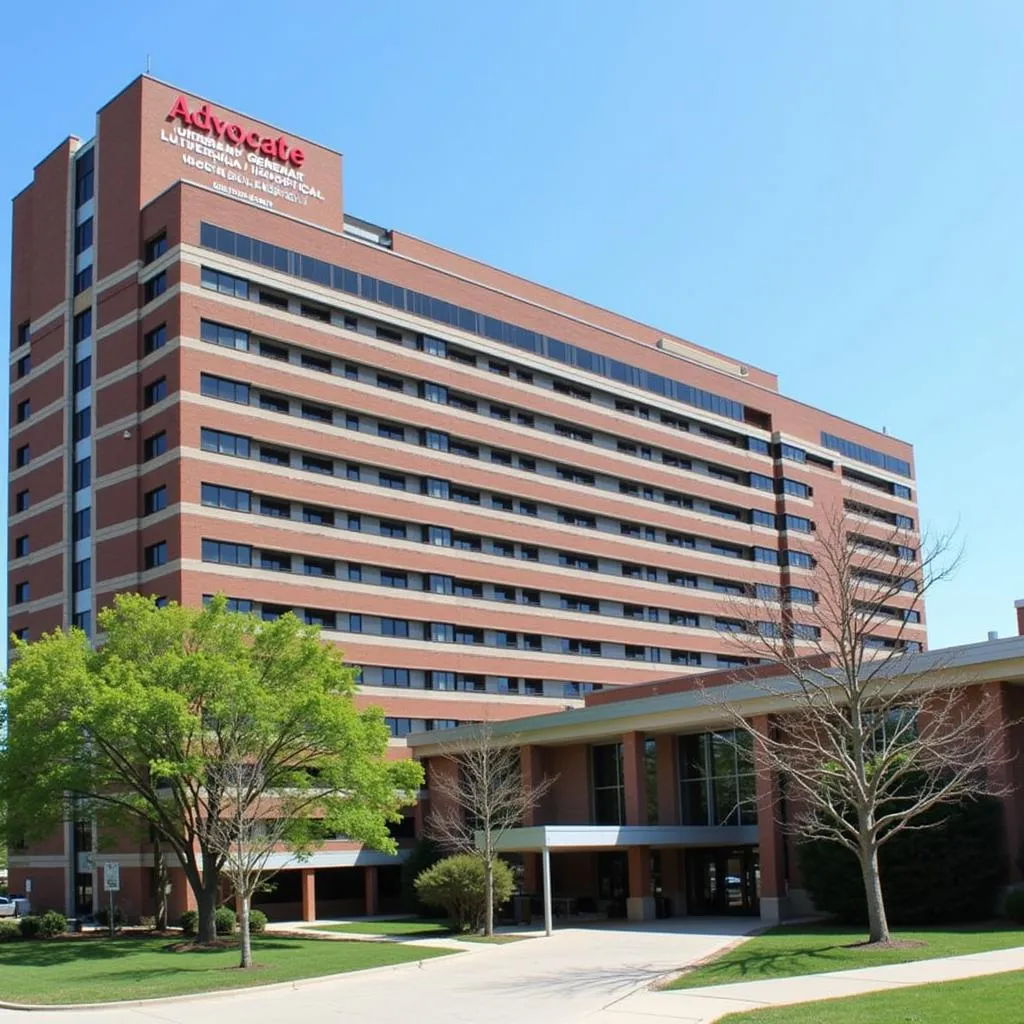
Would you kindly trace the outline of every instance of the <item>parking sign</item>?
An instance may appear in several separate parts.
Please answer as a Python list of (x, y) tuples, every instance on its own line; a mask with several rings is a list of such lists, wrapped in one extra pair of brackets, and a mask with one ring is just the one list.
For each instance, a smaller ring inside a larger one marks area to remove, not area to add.
[(120, 886), (119, 881), (119, 862), (104, 862), (103, 868), (104, 878), (104, 887), (106, 891), (111, 892), (119, 891)]

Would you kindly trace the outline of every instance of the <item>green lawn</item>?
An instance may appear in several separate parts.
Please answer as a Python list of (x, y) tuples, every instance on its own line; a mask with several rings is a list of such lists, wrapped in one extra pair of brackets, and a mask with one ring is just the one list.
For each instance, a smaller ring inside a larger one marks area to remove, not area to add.
[(355, 921), (329, 925), (319, 926), (314, 930), (351, 934), (397, 936), (418, 936), (437, 937), (450, 935), (451, 931), (446, 921), (415, 918), (404, 918), (400, 919), (375, 921)]
[(0, 999), (12, 1002), (47, 1004), (125, 1000), (158, 997), (267, 984), (396, 964), (445, 955), (448, 951), (395, 943), (349, 942), (267, 936), (253, 940), (256, 969), (247, 972), (237, 968), (238, 950), (203, 952), (172, 952), (173, 942), (160, 938), (91, 939), (87, 938), (0, 943)]
[(667, 987), (678, 989), (819, 973), (959, 955), (1024, 945), (1024, 928), (991, 923), (974, 926), (923, 929), (894, 932), (894, 940), (924, 943), (906, 948), (870, 949), (856, 947), (864, 940), (866, 932), (834, 926), (807, 925), (778, 927), (752, 938), (720, 956), (684, 974)]
[(884, 1024), (1010, 1024), (1021, 1019), (1020, 1008), (1023, 979), (1021, 972), (1010, 972), (975, 979), (914, 987), (834, 1000), (733, 1014), (723, 1017), (718, 1024)]

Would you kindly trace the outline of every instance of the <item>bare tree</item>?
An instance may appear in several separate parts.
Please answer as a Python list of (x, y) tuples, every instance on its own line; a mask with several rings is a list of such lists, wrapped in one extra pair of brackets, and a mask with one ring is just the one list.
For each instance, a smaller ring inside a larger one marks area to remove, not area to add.
[(241, 952), (240, 968), (253, 967), (250, 925), (251, 900), (273, 873), (268, 867), (271, 856), (283, 849), (292, 819), (281, 803), (287, 798), (267, 792), (265, 775), (258, 764), (239, 762), (219, 769), (217, 785), (222, 801), (220, 815), (208, 824), (207, 838), (208, 846), (223, 858), (222, 874), (230, 881), (239, 904), (240, 915), (239, 924)]
[(440, 799), (441, 806), (431, 812), (425, 823), (425, 833), (444, 848), (452, 851), (479, 854), (484, 864), (486, 896), (485, 934), (492, 937), (494, 924), (494, 868), (501, 839), (509, 830), (520, 826), (525, 816), (538, 805), (556, 780), (546, 777), (535, 784), (524, 782), (517, 736), (497, 738), (490, 723), (485, 722), (477, 725), (467, 738), (441, 746), (447, 770), (431, 772), (430, 788)]
[[(948, 534), (919, 545), (907, 529), (871, 518), (856, 500), (849, 499), (817, 526), (814, 541), (805, 546), (817, 564), (807, 586), (784, 595), (761, 591), (753, 614), (750, 601), (736, 600), (733, 610), (745, 619), (743, 629), (732, 634), (736, 646), (755, 661), (777, 667), (774, 673), (751, 668), (740, 675), (744, 698), (726, 697), (718, 686), (703, 689), (706, 699), (724, 708), (737, 728), (751, 736), (762, 766), (786, 785), (788, 817), (783, 825), (799, 838), (830, 840), (857, 856), (864, 884), (871, 943), (891, 942), (879, 871), (879, 848), (903, 831), (934, 826), (934, 816), (921, 817), (938, 805), (1003, 791), (993, 770), (1006, 760), (999, 733), (1004, 728), (987, 694), (956, 670), (950, 659), (919, 653), (918, 633), (908, 628), (919, 621), (923, 594), (955, 572), (960, 556)], [(770, 718), (752, 719), (744, 705), (749, 698), (778, 709)]]

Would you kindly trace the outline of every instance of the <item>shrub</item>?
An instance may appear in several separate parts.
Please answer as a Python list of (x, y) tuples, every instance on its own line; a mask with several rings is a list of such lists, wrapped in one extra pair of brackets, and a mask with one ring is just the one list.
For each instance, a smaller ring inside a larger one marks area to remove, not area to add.
[(179, 921), (179, 926), (184, 936), (191, 937), (196, 936), (198, 932), (199, 917), (197, 910), (187, 910), (181, 914)]
[(217, 935), (232, 935), (235, 930), (237, 921), (235, 912), (227, 907), (219, 907), (215, 913), (215, 930)]
[(443, 852), (436, 842), (428, 838), (421, 838), (415, 844), (401, 867), (401, 881), (403, 909), (422, 917), (431, 917), (437, 912), (428, 906), (419, 898), (416, 887), (416, 881), (423, 872), (438, 862), (443, 857)]
[(144, 915), (139, 917), (139, 924), (142, 929), (151, 931), (156, 929), (156, 920), (155, 916)]
[(43, 913), (39, 919), (39, 926), (37, 934), (39, 938), (51, 938), (64, 933), (67, 931), (68, 923), (65, 915), (55, 910), (50, 910)]
[[(446, 913), (453, 928), (459, 931), (479, 931), (484, 925), (486, 905), (485, 871), (482, 859), (478, 855), (464, 854), (447, 857), (421, 873), (414, 882), (418, 896), (427, 905), (441, 909)], [(507, 862), (496, 860), (494, 872), (494, 906), (496, 910), (510, 899), (514, 889), (513, 874)]]
[[(900, 833), (882, 847), (878, 859), (888, 920), (892, 925), (929, 924), (988, 919), (994, 912), (1006, 876), (1001, 800), (984, 796), (973, 801), (936, 807), (918, 819), (917, 824), (940, 823), (919, 831), (911, 830)], [(855, 854), (832, 842), (812, 841), (798, 846), (801, 875), (817, 909), (850, 923), (864, 923), (867, 918), (861, 871)]]
[(0, 942), (2, 942), (20, 938), (22, 934), (19, 921), (11, 918), (4, 918), (0, 920)]
[(39, 916), (35, 915), (26, 915), (19, 919), (20, 934), (23, 938), (32, 939), (37, 937), (39, 933), (41, 925)]
[(1004, 909), (1006, 916), (1015, 922), (1024, 924), (1024, 888), (1018, 888), (1009, 892), (1005, 899)]
[[(108, 907), (104, 907), (97, 911), (96, 916), (97, 923), (105, 928), (110, 926), (110, 912)], [(114, 926), (116, 929), (121, 927), (123, 923), (123, 916), (119, 907), (114, 907)]]
[(262, 910), (250, 908), (249, 915), (249, 925), (250, 935), (257, 935), (262, 934), (266, 931), (267, 923), (267, 916)]

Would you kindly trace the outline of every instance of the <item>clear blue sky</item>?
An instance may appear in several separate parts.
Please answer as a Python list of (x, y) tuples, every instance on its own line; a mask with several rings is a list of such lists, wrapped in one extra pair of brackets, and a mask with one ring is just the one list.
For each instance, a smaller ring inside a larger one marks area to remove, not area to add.
[[(0, 77), (6, 108), (0, 194), (9, 198), (30, 180), (32, 165), (67, 134), (92, 135), (95, 110), (152, 62), (153, 75), (343, 151), (348, 212), (406, 231), (637, 318), (778, 373), (784, 393), (914, 442), (923, 522), (937, 530), (959, 525), (968, 550), (962, 571), (928, 600), (932, 646), (983, 639), (988, 629), (1014, 632), (1013, 599), (1024, 596), (1024, 556), (1016, 535), (1023, 488), (1019, 461), (1022, 370), (1024, 6), (1010, 2), (860, 2), (855, 4), (704, 0), (479, 3), (103, 3), (90, 8), (61, 2), (7, 5)], [(8, 322), (10, 208), (0, 204), (0, 302)]]

